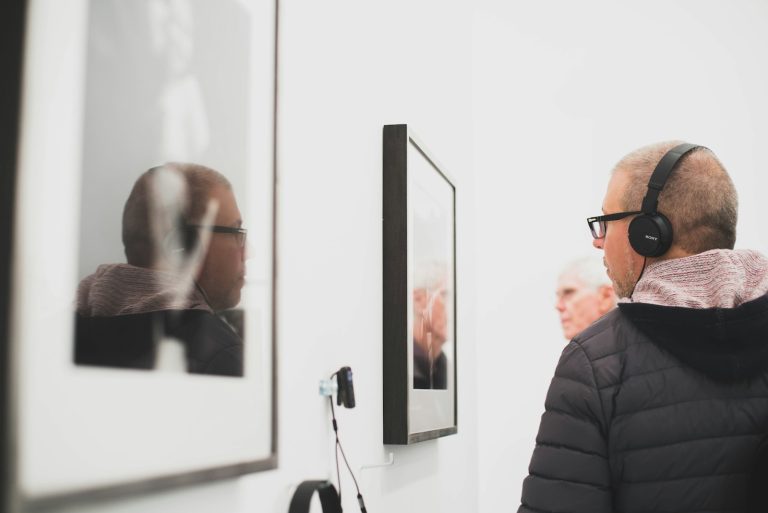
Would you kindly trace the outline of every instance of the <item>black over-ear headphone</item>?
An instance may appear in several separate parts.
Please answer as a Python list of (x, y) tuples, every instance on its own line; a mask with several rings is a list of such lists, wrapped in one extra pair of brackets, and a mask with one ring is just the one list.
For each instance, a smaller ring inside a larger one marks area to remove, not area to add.
[(196, 248), (199, 242), (199, 233), (197, 228), (186, 224), (186, 221), (182, 219), (180, 228), (182, 236), (182, 242), (185, 256), (190, 257)]
[(648, 190), (642, 202), (641, 213), (632, 220), (628, 229), (629, 241), (632, 248), (640, 255), (646, 257), (657, 257), (663, 255), (670, 248), (673, 238), (672, 226), (668, 218), (657, 210), (659, 195), (670, 175), (680, 161), (685, 155), (701, 146), (685, 143), (677, 146), (668, 151), (661, 159), (652, 173), (648, 185)]
[(342, 513), (342, 510), (339, 497), (335, 487), (329, 481), (315, 480), (303, 481), (298, 487), (294, 494), (289, 507), (289, 513), (308, 513), (310, 506), (312, 496), (317, 490), (320, 500), (323, 513)]
[(171, 252), (179, 253), (186, 258), (191, 257), (199, 242), (199, 236), (198, 229), (194, 226), (189, 225), (183, 215), (180, 213), (175, 216), (173, 231), (167, 235), (166, 240), (173, 242), (173, 246), (168, 248)]

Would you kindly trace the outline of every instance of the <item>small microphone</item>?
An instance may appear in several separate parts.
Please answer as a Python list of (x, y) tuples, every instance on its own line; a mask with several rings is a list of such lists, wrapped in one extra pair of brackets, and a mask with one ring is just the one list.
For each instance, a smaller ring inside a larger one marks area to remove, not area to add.
[(353, 381), (352, 371), (350, 367), (346, 366), (336, 372), (336, 376), (338, 385), (337, 405), (342, 405), (348, 408), (355, 408), (355, 399)]

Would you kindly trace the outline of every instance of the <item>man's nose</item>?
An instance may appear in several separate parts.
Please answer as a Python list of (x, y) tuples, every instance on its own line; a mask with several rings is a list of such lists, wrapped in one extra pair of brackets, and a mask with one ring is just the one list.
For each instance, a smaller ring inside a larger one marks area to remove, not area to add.
[(562, 313), (565, 309), (563, 298), (561, 298), (561, 297), (557, 299), (555, 306), (556, 310), (557, 310)]
[(593, 239), (593, 246), (597, 249), (601, 249), (602, 251), (604, 244), (604, 238), (601, 238), (597, 239)]

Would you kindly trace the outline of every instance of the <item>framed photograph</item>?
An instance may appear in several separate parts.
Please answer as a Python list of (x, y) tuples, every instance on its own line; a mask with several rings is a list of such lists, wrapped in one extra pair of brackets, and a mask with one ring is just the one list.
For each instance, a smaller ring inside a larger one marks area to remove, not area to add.
[(16, 186), (8, 202), (13, 225), (2, 225), (3, 242), (10, 242), (10, 259), (3, 258), (3, 271), (14, 279), (2, 291), (10, 308), (0, 350), (8, 393), (2, 404), (7, 425), (2, 449), (11, 465), (6, 504), (22, 510), (37, 510), (196, 483), (277, 468), (277, 443), (275, 301), (275, 140), (276, 0), (72, 0), (7, 1), (27, 18), (23, 26), (23, 68), (17, 67), (16, 85), (21, 102), (15, 121), (3, 111), (5, 126), (18, 126), (18, 154), (6, 159)]
[(455, 184), (446, 171), (407, 125), (385, 125), (383, 131), (383, 435), (385, 444), (410, 444), (457, 433), (456, 272), (456, 227)]

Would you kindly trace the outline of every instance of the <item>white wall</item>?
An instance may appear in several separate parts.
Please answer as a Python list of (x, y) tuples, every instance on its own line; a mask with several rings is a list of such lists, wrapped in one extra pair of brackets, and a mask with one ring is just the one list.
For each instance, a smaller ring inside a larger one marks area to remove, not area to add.
[[(98, 513), (205, 512), (287, 512), (292, 487), (305, 479), (331, 478), (335, 472), (332, 456), (333, 441), (328, 400), (317, 395), (318, 382), (345, 364), (353, 367), (358, 407), (337, 412), (341, 438), (371, 512), (393, 511), (462, 512), (477, 510), (475, 290), (474, 268), (471, 88), (471, 11), (468, 2), (429, 0), (415, 4), (407, 0), (381, 2), (282, 0), (280, 7), (279, 48), (278, 215), (278, 295), (279, 469), (228, 481), (141, 497), (66, 508), (59, 512)], [(408, 123), (457, 181), (459, 290), (458, 323), (459, 434), (405, 448), (382, 446), (382, 125), (390, 123)], [(345, 511), (357, 511), (353, 482), (342, 473)], [(393, 451), (394, 465), (360, 472), (360, 466), (384, 462)]]
[[(281, 9), (278, 155), (279, 253), (278, 270), (281, 407), (280, 480), (285, 484), (330, 471), (328, 407), (314, 395), (318, 379), (342, 365), (350, 365), (355, 373), (358, 408), (340, 413), (342, 440), (354, 466), (385, 461), (387, 450), (381, 445), (382, 217), (381, 147), (382, 124), (408, 122), (458, 182), (459, 238), (471, 237), (473, 214), (470, 89), (471, 12), (466, 2), (362, 2), (346, 0), (330, 2), (284, 2)], [(394, 450), (395, 466), (365, 471), (359, 476), (371, 511), (473, 511), (476, 507), (476, 481), (466, 478), (476, 473), (474, 301), (474, 259), (471, 246), (463, 245), (458, 256), (461, 295), (458, 314), (459, 435)], [(345, 510), (357, 511), (346, 480)], [(260, 476), (253, 476), (254, 485), (260, 486)]]
[(728, 3), (713, 1), (662, 2), (554, 1), (536, 3), (483, 0), (477, 8), (474, 25), (473, 76), (477, 242), (478, 351), (479, 431), (479, 511), (515, 511), (533, 445), (546, 391), (563, 344), (554, 305), (555, 277), (567, 259), (594, 252), (585, 218), (599, 214), (610, 167), (625, 154), (642, 145), (669, 139), (682, 139), (711, 147), (729, 170), (740, 194), (740, 217), (737, 247), (768, 251), (768, 232), (764, 229), (761, 201), (768, 185), (768, 157), (762, 146), (768, 138), (768, 75), (766, 67), (768, 4), (759, 0)]

